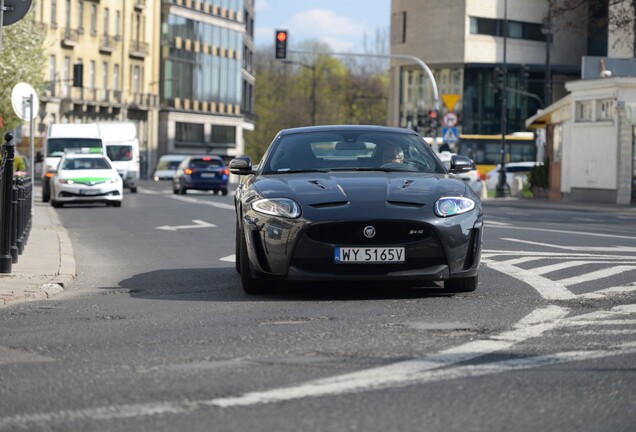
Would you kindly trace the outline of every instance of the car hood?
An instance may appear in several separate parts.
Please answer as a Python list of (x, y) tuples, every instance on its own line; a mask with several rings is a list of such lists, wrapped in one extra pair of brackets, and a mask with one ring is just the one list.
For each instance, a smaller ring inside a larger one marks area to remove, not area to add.
[(440, 196), (465, 196), (467, 192), (467, 187), (462, 181), (445, 174), (400, 173), (369, 172), (357, 173), (325, 173), (269, 175), (255, 178), (255, 186), (263, 196), (268, 198), (281, 197), (293, 198), (302, 205), (319, 206), (337, 205), (346, 202), (379, 202), (383, 197), (386, 202), (402, 204), (423, 205), (432, 205)]

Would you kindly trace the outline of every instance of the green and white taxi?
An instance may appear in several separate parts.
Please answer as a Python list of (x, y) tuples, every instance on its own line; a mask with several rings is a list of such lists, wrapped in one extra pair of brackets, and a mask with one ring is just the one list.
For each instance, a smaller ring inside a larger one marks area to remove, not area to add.
[(123, 182), (120, 176), (108, 158), (102, 153), (101, 149), (95, 149), (83, 148), (64, 154), (51, 181), (51, 203), (55, 208), (60, 207), (67, 203), (73, 203), (100, 202), (117, 207), (121, 206), (123, 198)]

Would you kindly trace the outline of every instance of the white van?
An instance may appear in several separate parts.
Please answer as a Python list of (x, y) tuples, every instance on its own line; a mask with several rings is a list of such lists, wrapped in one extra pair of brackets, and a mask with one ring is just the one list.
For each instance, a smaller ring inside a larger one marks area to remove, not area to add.
[(67, 149), (98, 148), (100, 153), (105, 154), (105, 150), (103, 142), (100, 137), (97, 125), (93, 124), (65, 123), (67, 124), (52, 124), (49, 128), (48, 135), (44, 144), (44, 151), (42, 163), (42, 201), (47, 203), (50, 199), (50, 186), (49, 181), (56, 171), (62, 156)]
[(132, 193), (137, 192), (137, 186), (140, 170), (140, 155), (139, 144), (136, 125), (132, 122), (120, 121), (112, 121), (108, 122), (100, 122), (96, 123), (99, 130), (99, 134), (103, 141), (106, 148), (106, 153), (123, 180), (125, 188), (129, 188)]

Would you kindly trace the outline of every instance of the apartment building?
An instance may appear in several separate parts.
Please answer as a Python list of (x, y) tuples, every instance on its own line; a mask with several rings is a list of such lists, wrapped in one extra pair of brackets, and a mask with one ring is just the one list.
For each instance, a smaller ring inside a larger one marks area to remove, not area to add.
[[(588, 18), (592, 12), (586, 5), (558, 17), (548, 19), (548, 0), (457, 0), (440, 2), (435, 0), (391, 0), (391, 53), (413, 55), (423, 60), (433, 71), (441, 94), (459, 94), (459, 101), (454, 109), (459, 118), (459, 133), (496, 134), (501, 132), (501, 105), (493, 83), (496, 75), (495, 68), (502, 68), (504, 61), (504, 42), (508, 75), (507, 106), (508, 132), (525, 130), (525, 119), (566, 94), (565, 83), (580, 77), (581, 57), (585, 55), (607, 55), (607, 34), (590, 31)], [(413, 62), (393, 59), (391, 63), (391, 90), (389, 94), (389, 124), (396, 126), (417, 126), (425, 121), (426, 114), (433, 106), (431, 82), (421, 68)], [(508, 30), (505, 39), (503, 31), (506, 20)]]
[(253, 39), (254, 27), (254, 0), (162, 0), (160, 45), (161, 43), (159, 90), (162, 103), (160, 112), (159, 141), (158, 153), (186, 153), (193, 154), (214, 153), (228, 158), (243, 153), (244, 142), (243, 131), (254, 129), (254, 80), (252, 61), (255, 48)]
[(159, 3), (151, 0), (41, 0), (34, 4), (36, 17), (46, 32), (47, 65), (45, 70), (46, 90), (40, 98), (41, 108), (39, 115), (40, 133), (45, 137), (48, 126), (54, 123), (77, 123), (114, 120), (132, 121), (137, 125), (142, 159), (142, 175), (147, 167), (147, 163), (156, 152), (160, 101), (156, 86), (159, 80), (159, 56), (160, 14)]

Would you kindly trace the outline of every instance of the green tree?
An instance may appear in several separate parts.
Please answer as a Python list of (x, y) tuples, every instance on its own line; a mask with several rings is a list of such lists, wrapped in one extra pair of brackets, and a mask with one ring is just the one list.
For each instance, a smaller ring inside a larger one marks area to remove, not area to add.
[(325, 124), (387, 124), (387, 110), (388, 70), (377, 67), (377, 62), (372, 63), (347, 57), (347, 61), (331, 55), (328, 45), (315, 41), (308, 41), (298, 46), (297, 51), (312, 53), (292, 53), (288, 63), (273, 58), (274, 47), (268, 47), (257, 50), (254, 64), (256, 81), (255, 96), (255, 113), (257, 117), (254, 131), (245, 134), (245, 153), (251, 156), (255, 162), (260, 159), (276, 134), (281, 129), (311, 125), (313, 121), (316, 125)]
[(0, 115), (3, 119), (5, 131), (13, 129), (22, 122), (13, 111), (11, 100), (12, 89), (19, 82), (29, 83), (38, 93), (44, 89), (44, 77), (43, 73), (46, 60), (44, 41), (45, 32), (35, 20), (35, 1), (29, 12), (19, 21), (9, 26), (3, 27), (2, 42), (0, 49)]

